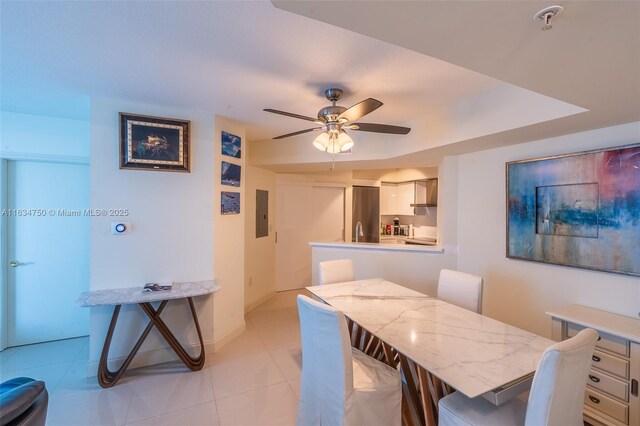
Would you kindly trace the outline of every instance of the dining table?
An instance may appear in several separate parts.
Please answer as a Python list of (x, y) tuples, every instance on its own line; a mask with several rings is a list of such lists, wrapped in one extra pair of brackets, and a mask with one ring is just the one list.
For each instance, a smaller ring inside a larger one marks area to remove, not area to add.
[(536, 369), (543, 353), (554, 341), (486, 316), (468, 310), (380, 278), (306, 287), (315, 297), (343, 312), (347, 318), (353, 346), (374, 357), (399, 369), (403, 378), (403, 420), (405, 424), (437, 425), (438, 400), (454, 390), (470, 398), (484, 398), (497, 406), (529, 390)]

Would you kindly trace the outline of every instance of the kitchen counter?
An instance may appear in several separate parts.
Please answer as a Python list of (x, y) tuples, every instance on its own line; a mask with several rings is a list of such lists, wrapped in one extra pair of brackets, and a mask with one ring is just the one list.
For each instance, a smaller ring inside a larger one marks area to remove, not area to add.
[(310, 242), (309, 244), (312, 248), (317, 247), (344, 248), (361, 250), (378, 251), (410, 252), (444, 253), (444, 249), (440, 246), (415, 245), (400, 243), (371, 243), (357, 242), (359, 243), (351, 242)]

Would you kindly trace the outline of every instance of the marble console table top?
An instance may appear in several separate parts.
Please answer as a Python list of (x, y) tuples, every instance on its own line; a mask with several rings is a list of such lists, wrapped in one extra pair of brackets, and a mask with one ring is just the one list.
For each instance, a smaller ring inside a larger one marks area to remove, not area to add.
[(534, 334), (381, 279), (371, 279), (358, 281), (307, 287), (309, 291), (344, 314), (436, 376), (471, 398), (477, 397), (534, 372), (544, 350), (555, 342)]
[(170, 291), (145, 292), (141, 291), (143, 286), (126, 288), (120, 288), (90, 291), (81, 293), (75, 304), (80, 307), (88, 307), (106, 305), (111, 305), (134, 304), (191, 297), (210, 294), (218, 291), (220, 287), (215, 280), (175, 283)]

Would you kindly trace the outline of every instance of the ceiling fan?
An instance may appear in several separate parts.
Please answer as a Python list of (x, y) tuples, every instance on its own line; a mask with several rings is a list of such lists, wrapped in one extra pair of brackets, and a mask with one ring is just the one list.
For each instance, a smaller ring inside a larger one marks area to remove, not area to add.
[(333, 104), (319, 110), (316, 118), (306, 116), (273, 109), (264, 109), (264, 111), (313, 122), (318, 126), (278, 136), (272, 139), (281, 139), (314, 131), (323, 131), (313, 142), (314, 146), (320, 150), (334, 153), (348, 151), (355, 144), (346, 131), (349, 130), (404, 135), (410, 132), (411, 128), (390, 125), (369, 123), (356, 123), (355, 121), (381, 107), (384, 103), (372, 98), (366, 99), (348, 108), (335, 104), (341, 98), (343, 91), (337, 88), (330, 88), (325, 91), (325, 96)]

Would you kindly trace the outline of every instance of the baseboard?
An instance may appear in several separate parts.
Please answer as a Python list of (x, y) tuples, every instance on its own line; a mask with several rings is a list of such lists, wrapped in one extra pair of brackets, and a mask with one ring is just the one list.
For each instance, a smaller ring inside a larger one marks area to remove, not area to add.
[[(174, 361), (180, 359), (170, 347), (154, 349), (142, 352), (138, 352), (130, 364), (128, 369), (138, 368), (158, 364)], [(97, 376), (99, 360), (88, 361), (87, 368), (87, 377)], [(205, 354), (209, 355), (215, 353), (215, 342), (205, 342), (204, 346)], [(192, 344), (190, 345), (185, 345), (185, 349), (191, 353), (199, 353), (200, 344)], [(126, 356), (110, 358), (109, 363), (115, 363), (118, 367), (125, 361)]]
[(277, 291), (272, 291), (255, 301), (245, 306), (245, 314), (261, 304), (265, 302), (276, 295)]
[(234, 339), (244, 333), (246, 326), (244, 320), (242, 322), (225, 334), (213, 342), (213, 352), (220, 350)]

